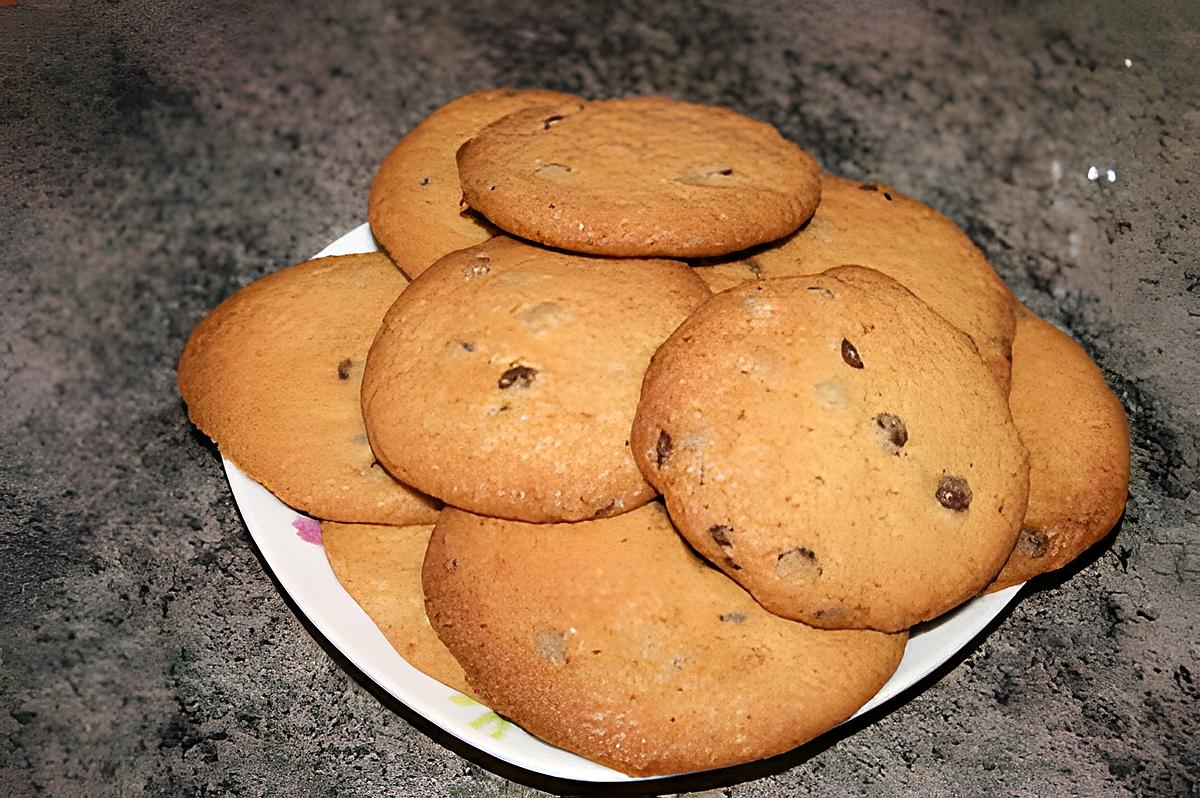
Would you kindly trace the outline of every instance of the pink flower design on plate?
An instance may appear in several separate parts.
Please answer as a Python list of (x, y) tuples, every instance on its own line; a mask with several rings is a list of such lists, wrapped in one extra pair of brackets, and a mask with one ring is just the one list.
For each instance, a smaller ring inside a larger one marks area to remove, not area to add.
[(303, 517), (298, 517), (291, 524), (296, 530), (297, 537), (304, 541), (318, 546), (323, 545), (322, 530), (320, 522), (311, 518)]

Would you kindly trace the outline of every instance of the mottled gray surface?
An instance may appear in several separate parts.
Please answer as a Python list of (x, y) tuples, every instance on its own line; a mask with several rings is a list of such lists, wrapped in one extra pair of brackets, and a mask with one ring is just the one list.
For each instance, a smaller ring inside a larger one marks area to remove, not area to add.
[[(1039, 585), (954, 669), (875, 722), (767, 764), (662, 786), (672, 791), (716, 789), (715, 795), (1193, 795), (1200, 792), (1200, 522), (1200, 68), (1200, 8), (1193, 2), (1153, 5), (1011, 3), (991, 14), (930, 6), (697, 5), (627, 2), (617, 8), (514, 0), (455, 10), (445, 3), (28, 2), (0, 7), (0, 559), (0, 791), (14, 795), (528, 795), (532, 791), (453, 753), (427, 725), (376, 697), (313, 637), (264, 570), (233, 505), (214, 450), (189, 426), (174, 387), (174, 365), (188, 330), (218, 301), (252, 279), (312, 253), (362, 220), (371, 173), (395, 138), (443, 101), (492, 84), (542, 85), (600, 96), (655, 91), (731, 106), (775, 123), (836, 171), (885, 179), (944, 210), (969, 231), (1022, 299), (1081, 338), (1128, 406), (1133, 434), (1132, 501), (1117, 536), (1070, 574)], [(554, 791), (579, 789), (488, 765), (500, 773)]]

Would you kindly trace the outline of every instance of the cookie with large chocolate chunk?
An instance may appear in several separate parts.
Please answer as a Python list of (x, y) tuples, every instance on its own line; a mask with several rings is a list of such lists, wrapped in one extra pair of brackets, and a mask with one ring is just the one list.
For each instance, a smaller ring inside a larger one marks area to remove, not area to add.
[(444, 511), (430, 542), (423, 573), (428, 613), (435, 630), (462, 665), (471, 686), (489, 706), (546, 741), (630, 774), (653, 775), (717, 768), (771, 756), (806, 742), (850, 716), (877, 692), (898, 666), (908, 636), (867, 631), (826, 631), (771, 615), (740, 587), (697, 557), (675, 532), (658, 502), (618, 517), (574, 524), (535, 525), (485, 518), (454, 510)]
[(1007, 391), (1016, 301), (979, 249), (951, 220), (928, 206), (881, 183), (852, 181), (828, 174), (823, 177), (821, 204), (807, 226), (783, 241), (726, 260), (698, 264), (698, 272), (715, 292), (756, 279), (815, 274), (839, 265), (852, 264), (873, 268), (897, 280), (971, 338), (996, 379)]
[(1012, 551), (1027, 499), (1028, 464), (1005, 400), (968, 338), (900, 284), (877, 271), (841, 266), (818, 275), (758, 281), (722, 292), (693, 314), (657, 352), (645, 378), (632, 436), (634, 455), (649, 481), (662, 492), (673, 519), (694, 547), (746, 588), (771, 612), (826, 628), (866, 628), (895, 631), (936, 616), (975, 595), (989, 583)]
[(1130, 449), (1128, 423), (1123, 407), (1106, 382), (1099, 368), (1076, 342), (1049, 323), (1024, 309), (1019, 313), (1013, 351), (1013, 377), (1009, 403), (1014, 423), (1030, 455), (1029, 501), (1017, 545), (990, 589), (996, 590), (1060, 568), (1105, 537), (1122, 515), (1128, 490)]
[(432, 678), (466, 694), (469, 690), (461, 667), (433, 630), (426, 613), (421, 578), (421, 569), (433, 526), (396, 526), (324, 522), (322, 526), (323, 548), (333, 572), (341, 585), (367, 614), (399, 654), (411, 665)]
[(463, 204), (455, 155), (459, 147), (486, 125), (513, 112), (530, 107), (557, 104), (573, 99), (571, 94), (539, 89), (498, 88), (471, 93), (437, 109), (408, 133), (391, 149), (375, 176), (368, 201), (368, 219), (375, 238), (408, 276), (415, 277), (440, 257), (456, 250), (484, 242), (498, 231)]
[(471, 207), (508, 232), (562, 249), (614, 256), (696, 257), (728, 253), (780, 238), (797, 229), (812, 214), (820, 198), (820, 170), (811, 157), (769, 125), (725, 109), (655, 96), (591, 102), (581, 101), (516, 112), (484, 128), (458, 151), (458, 163), (464, 196)]
[(399, 478), (452, 505), (485, 514), (531, 521), (577, 520), (629, 511), (655, 495), (632, 460), (628, 439), (643, 374), (656, 347), (711, 293), (687, 265), (674, 261), (592, 258), (535, 247), (501, 236), (483, 244), (446, 256), (417, 278), (389, 311), (368, 356), (363, 386), (363, 412), (372, 446), (385, 467)]
[(178, 384), (192, 422), (217, 443), (222, 453), (288, 505), (319, 518), (351, 522), (415, 524), (432, 522), (437, 513), (431, 500), (393, 479), (378, 464), (365, 436), (359, 396), (366, 353), (385, 312), (408, 282), (382, 253), (324, 258), (285, 268), (246, 286), (220, 304), (192, 332), (178, 365)]

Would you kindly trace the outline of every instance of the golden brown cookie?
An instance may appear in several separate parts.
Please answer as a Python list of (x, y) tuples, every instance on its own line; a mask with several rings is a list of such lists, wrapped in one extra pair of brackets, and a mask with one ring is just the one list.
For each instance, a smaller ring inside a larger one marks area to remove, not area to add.
[(854, 264), (876, 269), (900, 282), (958, 328), (969, 335), (998, 382), (1007, 390), (1016, 302), (976, 245), (950, 220), (933, 209), (880, 183), (852, 181), (828, 174), (823, 177), (821, 203), (809, 224), (783, 242), (715, 264), (699, 266), (697, 270), (715, 292), (753, 279), (814, 274), (839, 265)]
[(397, 143), (383, 162), (373, 182), (368, 203), (368, 219), (374, 237), (408, 276), (415, 277), (444, 254), (488, 240), (497, 230), (461, 203), (462, 195), (455, 155), (458, 148), (487, 124), (517, 110), (571, 100), (573, 95), (546, 90), (502, 88), (481, 91), (461, 97), (437, 109)]
[(1026, 503), (1029, 467), (1005, 400), (968, 338), (897, 282), (874, 270), (841, 266), (818, 275), (758, 281), (720, 293), (689, 318), (657, 352), (645, 378), (632, 436), (633, 453), (648, 480), (662, 492), (673, 519), (692, 546), (740, 583), (771, 612), (826, 628), (870, 628), (893, 632), (944, 613), (988, 585), (1012, 551)]
[(319, 259), (280, 270), (246, 286), (220, 304), (192, 332), (178, 365), (178, 385), (193, 423), (217, 443), (223, 454), (290, 506), (316, 517), (341, 521), (407, 524), (432, 522), (437, 514), (430, 499), (395, 481), (378, 465), (367, 441), (359, 403), (362, 370), (368, 348), (386, 310), (408, 282), (382, 253)]
[(1009, 403), (1014, 422), (1030, 455), (1029, 503), (1015, 550), (989, 590), (997, 590), (1062, 567), (1106, 536), (1122, 515), (1128, 490), (1129, 468), (1129, 432), (1125, 411), (1099, 369), (1077, 342), (1023, 307), (1018, 315), (1013, 354), (1013, 377)]
[(656, 96), (591, 102), (576, 100), (553, 107), (518, 111), (484, 128), (458, 151), (458, 162), (463, 191), (469, 205), (508, 232), (563, 249), (614, 256), (696, 257), (728, 253), (786, 236), (810, 217), (820, 198), (820, 169), (808, 154), (783, 138), (772, 126), (724, 109)]
[(632, 460), (628, 438), (642, 377), (655, 349), (710, 292), (688, 266), (677, 261), (595, 258), (552, 251), (500, 237), (443, 258), (414, 281), (390, 310), (368, 356), (363, 389), (363, 413), (374, 450), (389, 472), (452, 505), (484, 514), (540, 522), (584, 519), (632, 510), (655, 495)]
[(658, 502), (622, 516), (579, 524), (533, 525), (485, 518), (454, 510), (445, 510), (430, 541), (423, 572), (429, 620), (465, 670), (470, 684), (488, 705), (544, 740), (632, 775), (655, 775), (717, 768), (767, 757), (800, 745), (850, 716), (879, 690), (900, 663), (907, 635), (860, 631), (823, 631), (767, 613), (737, 585), (699, 559), (676, 534)]
[(421, 578), (421, 569), (433, 526), (394, 526), (324, 522), (321, 526), (324, 550), (334, 574), (345, 590), (368, 615), (400, 655), (418, 670), (460, 692), (470, 692), (462, 668), (434, 632), (426, 615)]

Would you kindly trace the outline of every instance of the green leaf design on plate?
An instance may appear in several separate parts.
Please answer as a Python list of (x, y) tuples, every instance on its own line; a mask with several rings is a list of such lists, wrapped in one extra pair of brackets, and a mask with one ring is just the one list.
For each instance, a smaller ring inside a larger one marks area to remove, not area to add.
[[(498, 740), (503, 738), (511, 724), (489, 708), (468, 724), (473, 728), (482, 729), (492, 726), (489, 733), (492, 738)], [(460, 693), (450, 697), (450, 701), (461, 706), (483, 706), (478, 702), (467, 696)]]

